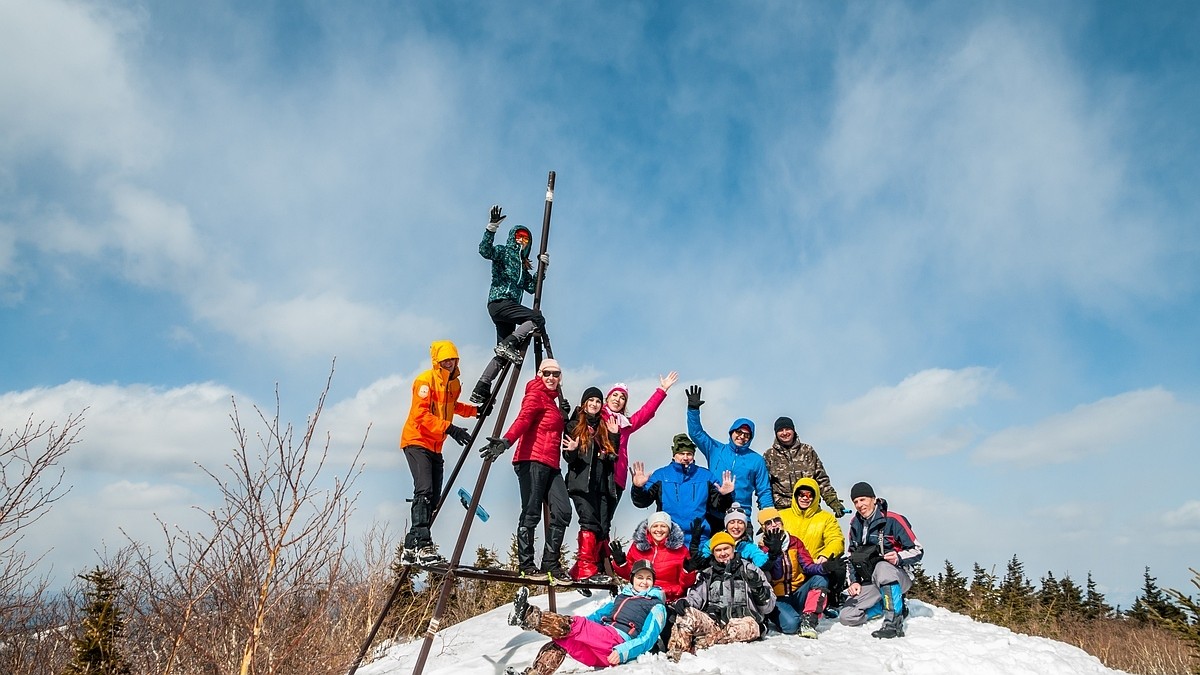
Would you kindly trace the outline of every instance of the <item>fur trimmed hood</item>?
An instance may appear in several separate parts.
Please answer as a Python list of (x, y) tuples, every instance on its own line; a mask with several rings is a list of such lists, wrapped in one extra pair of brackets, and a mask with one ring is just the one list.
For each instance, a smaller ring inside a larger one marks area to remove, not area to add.
[[(633, 535), (632, 542), (639, 551), (645, 552), (650, 551), (653, 545), (649, 538), (648, 529), (648, 520), (642, 520), (637, 527)], [(676, 523), (672, 521), (670, 531), (664, 543), (666, 548), (670, 550), (676, 550), (684, 547), (684, 533), (680, 526)]]

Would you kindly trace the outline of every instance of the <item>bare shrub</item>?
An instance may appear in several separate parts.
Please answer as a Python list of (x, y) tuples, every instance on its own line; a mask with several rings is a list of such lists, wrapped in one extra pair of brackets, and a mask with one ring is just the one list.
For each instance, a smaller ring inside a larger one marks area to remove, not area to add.
[(83, 412), (71, 415), (62, 424), (28, 421), (16, 430), (0, 430), (0, 672), (23, 673), (58, 672), (70, 655), (69, 643), (61, 628), (67, 615), (62, 603), (47, 594), (48, 580), (34, 574), (42, 555), (30, 556), (21, 546), (25, 530), (37, 523), (70, 488), (63, 484), (64, 470), (58, 463), (77, 443), (84, 416)]

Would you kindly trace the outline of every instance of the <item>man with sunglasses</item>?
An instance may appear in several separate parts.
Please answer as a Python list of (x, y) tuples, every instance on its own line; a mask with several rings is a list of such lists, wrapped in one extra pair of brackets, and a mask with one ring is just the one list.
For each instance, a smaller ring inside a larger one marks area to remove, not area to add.
[[(490, 398), (492, 383), (506, 360), (515, 364), (521, 363), (522, 343), (536, 331), (545, 332), (545, 322), (542, 312), (521, 305), (524, 293), (534, 293), (536, 280), (532, 272), (533, 265), (529, 257), (532, 243), (532, 232), (523, 225), (514, 226), (508, 234), (506, 243), (498, 245), (494, 243), (496, 233), (501, 222), (506, 218), (500, 206), (496, 205), (491, 208), (490, 218), (479, 247), (480, 256), (492, 262), (491, 277), (487, 308), (496, 328), (497, 342), (495, 349), (496, 356), (485, 368), (469, 399), (472, 404), (482, 404)], [(537, 256), (545, 271), (549, 264), (548, 252)]]
[(729, 442), (722, 443), (710, 436), (703, 428), (700, 417), (700, 408), (704, 402), (701, 398), (701, 387), (694, 385), (687, 389), (687, 423), (688, 435), (708, 462), (710, 471), (719, 476), (728, 470), (734, 478), (734, 489), (733, 500), (749, 508), (757, 496), (757, 504), (760, 509), (774, 506), (767, 467), (762, 456), (749, 447), (754, 435), (754, 423), (746, 418), (737, 418), (729, 428)]
[[(518, 570), (531, 577), (546, 574), (556, 579), (569, 580), (569, 575), (561, 568), (560, 555), (566, 529), (571, 522), (572, 507), (561, 469), (562, 450), (575, 450), (579, 441), (563, 435), (565, 426), (564, 417), (556, 402), (563, 372), (555, 358), (545, 358), (540, 365), (537, 375), (527, 384), (519, 413), (503, 436), (489, 439), (479, 452), (485, 461), (493, 461), (515, 444), (513, 463), (518, 479), (522, 505), (517, 532)], [(550, 520), (540, 566), (534, 564), (534, 539), (545, 502), (549, 504)]]

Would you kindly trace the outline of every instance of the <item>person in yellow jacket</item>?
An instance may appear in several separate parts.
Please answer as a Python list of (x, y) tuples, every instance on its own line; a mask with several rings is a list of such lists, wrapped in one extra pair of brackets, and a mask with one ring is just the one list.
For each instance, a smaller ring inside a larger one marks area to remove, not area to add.
[(430, 348), (432, 368), (414, 378), (410, 410), (401, 435), (400, 446), (409, 464), (414, 484), (410, 528), (405, 539), (402, 564), (432, 564), (444, 562), (432, 540), (430, 530), (434, 511), (442, 490), (444, 463), (441, 447), (448, 436), (464, 447), (470, 440), (470, 432), (451, 423), (454, 416), (467, 417), (481, 416), (479, 407), (457, 401), (461, 391), (458, 351), (452, 341), (433, 341)]
[(815, 562), (823, 567), (829, 584), (829, 605), (834, 608), (840, 604), (840, 595), (846, 584), (843, 555), (846, 547), (845, 538), (834, 515), (822, 509), (820, 501), (817, 497), (819, 490), (817, 481), (811, 477), (801, 477), (793, 485), (791, 506), (779, 511), (784, 527), (789, 534), (800, 539), (812, 556)]

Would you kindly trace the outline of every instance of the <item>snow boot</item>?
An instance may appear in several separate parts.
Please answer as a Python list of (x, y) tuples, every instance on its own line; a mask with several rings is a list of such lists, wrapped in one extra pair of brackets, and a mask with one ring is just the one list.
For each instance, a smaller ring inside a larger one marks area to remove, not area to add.
[(571, 581), (571, 576), (562, 568), (560, 560), (561, 549), (565, 535), (565, 527), (551, 526), (548, 530), (542, 556), (542, 571), (552, 578), (564, 581)]
[(400, 561), (402, 565), (417, 565), (419, 561), (418, 548), (406, 547), (403, 548)]
[(515, 596), (513, 606), (513, 613), (509, 616), (508, 621), (509, 625), (516, 626), (523, 626), (526, 617), (530, 607), (528, 600), (529, 594), (529, 588), (525, 586), (521, 586), (518, 590)]
[(577, 581), (591, 578), (599, 572), (596, 562), (597, 554), (596, 548), (598, 544), (597, 535), (593, 532), (581, 529), (578, 534), (578, 544), (576, 560), (570, 571), (570, 578)]
[(533, 529), (525, 526), (519, 526), (517, 532), (517, 547), (518, 569), (521, 573), (531, 576), (541, 574), (534, 562), (534, 540), (535, 534)]
[(439, 552), (435, 544), (428, 544), (417, 549), (417, 564), (423, 566), (444, 565), (448, 562)]
[(908, 612), (901, 588), (897, 583), (884, 584), (880, 589), (882, 600), (884, 622), (880, 629), (872, 632), (873, 637), (884, 639), (904, 637), (904, 618)]
[(473, 405), (479, 406), (487, 402), (491, 395), (491, 383), (480, 379), (475, 386), (468, 401)]
[(495, 346), (494, 352), (497, 356), (515, 365), (521, 365), (523, 358), (520, 348), (520, 339), (514, 334), (507, 337)]
[(816, 629), (816, 625), (818, 620), (816, 614), (806, 613), (801, 616), (798, 632), (799, 636), (804, 638), (817, 639), (818, 635)]

